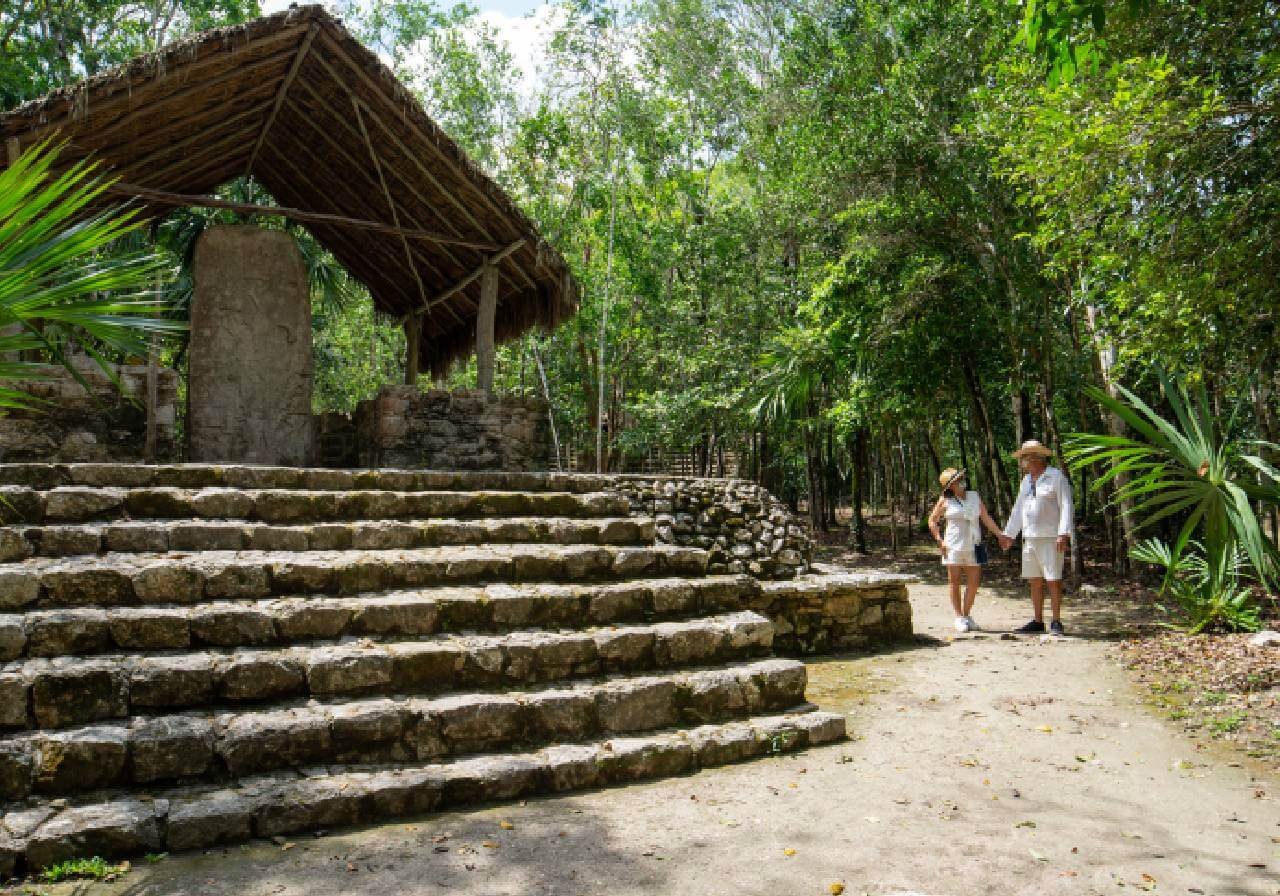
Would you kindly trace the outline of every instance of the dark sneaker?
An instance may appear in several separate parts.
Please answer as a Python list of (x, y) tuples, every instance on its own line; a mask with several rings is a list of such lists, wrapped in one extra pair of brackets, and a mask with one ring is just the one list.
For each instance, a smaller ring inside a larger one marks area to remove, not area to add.
[(1065, 635), (1064, 629), (1062, 623), (1057, 620), (1051, 622), (1049, 630), (1051, 634), (1061, 636)]
[(1045, 632), (1045, 627), (1043, 622), (1038, 620), (1032, 620), (1014, 631), (1017, 633), (1026, 634), (1039, 634)]

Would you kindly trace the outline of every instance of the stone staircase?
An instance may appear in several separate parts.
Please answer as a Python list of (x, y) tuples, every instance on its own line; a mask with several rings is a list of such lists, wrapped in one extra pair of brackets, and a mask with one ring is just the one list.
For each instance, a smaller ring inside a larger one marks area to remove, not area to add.
[(704, 550), (654, 544), (654, 520), (632, 517), (628, 498), (607, 490), (608, 476), (319, 470), (248, 467), (12, 464), (0, 470), (0, 878), (79, 855), (114, 855), (184, 849), (433, 811), (445, 807), (666, 776), (842, 738), (844, 721), (805, 702), (805, 666), (772, 656), (773, 624), (752, 610), (766, 592), (748, 575), (708, 575)]

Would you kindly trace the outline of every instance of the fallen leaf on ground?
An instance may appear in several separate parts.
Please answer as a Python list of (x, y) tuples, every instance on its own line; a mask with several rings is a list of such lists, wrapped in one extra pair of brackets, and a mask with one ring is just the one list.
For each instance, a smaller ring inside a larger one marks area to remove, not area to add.
[(482, 847), (492, 849), (496, 849), (501, 848), (499, 844), (493, 841), (486, 840), (481, 843)]
[(507, 820), (503, 820), (499, 822), (499, 827), (505, 830), (514, 830), (514, 824)]
[(1042, 725), (1037, 727), (1038, 731), (1046, 733), (1052, 733), (1054, 729), (1049, 725)]
[(783, 854), (788, 857), (796, 855), (797, 851), (793, 848), (788, 847), (783, 849)]
[(845, 890), (845, 885), (838, 882), (834, 882), (829, 885), (827, 889), (832, 896), (841, 896)]

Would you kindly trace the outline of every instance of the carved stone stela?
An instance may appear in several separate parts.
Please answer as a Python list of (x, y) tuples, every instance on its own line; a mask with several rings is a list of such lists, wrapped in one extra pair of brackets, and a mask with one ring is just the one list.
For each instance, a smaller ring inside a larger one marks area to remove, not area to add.
[(304, 262), (293, 238), (286, 233), (249, 226), (216, 226), (200, 236), (195, 255), (195, 285), (191, 318), (189, 393), (189, 458), (194, 461), (231, 462), (292, 465), (308, 463), (313, 453), (311, 405), (313, 370), (309, 287)]

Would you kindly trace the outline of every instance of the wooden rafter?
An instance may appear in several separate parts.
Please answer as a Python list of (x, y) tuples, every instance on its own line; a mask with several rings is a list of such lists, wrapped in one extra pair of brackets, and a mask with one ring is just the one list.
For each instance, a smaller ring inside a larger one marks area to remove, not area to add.
[(319, 23), (313, 22), (304, 36), (285, 77), (280, 84), (269, 114), (259, 133), (245, 171), (246, 176), (252, 173), (253, 165), (275, 121), (286, 96), (310, 48), (320, 29)]
[(468, 287), (482, 276), (486, 268), (497, 266), (502, 261), (525, 245), (525, 239), (521, 238), (510, 244), (493, 255), (488, 257), (473, 271), (456, 283), (439, 294), (420, 308), (413, 312), (414, 316), (424, 314), (436, 306), (447, 301), (455, 295)]

